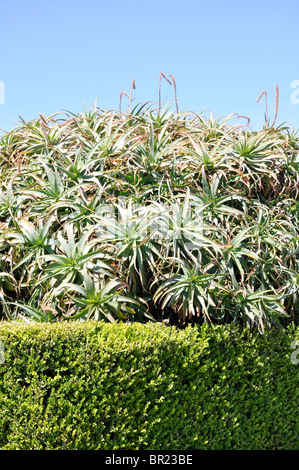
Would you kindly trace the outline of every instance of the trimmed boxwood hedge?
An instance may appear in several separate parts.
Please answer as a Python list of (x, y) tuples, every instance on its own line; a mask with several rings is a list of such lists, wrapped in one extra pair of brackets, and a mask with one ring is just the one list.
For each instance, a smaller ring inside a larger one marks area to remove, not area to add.
[(1, 322), (0, 327), (0, 339), (5, 345), (5, 361), (0, 366), (0, 449), (69, 450), (73, 449), (136, 450), (253, 449), (298, 449), (298, 366), (291, 361), (291, 343), (299, 337), (299, 328), (291, 325), (286, 332), (275, 330), (268, 331), (262, 336), (256, 332), (231, 325), (191, 327), (181, 330), (159, 324), (112, 324), (89, 322), (78, 322), (50, 324), (27, 324), (16, 322)]

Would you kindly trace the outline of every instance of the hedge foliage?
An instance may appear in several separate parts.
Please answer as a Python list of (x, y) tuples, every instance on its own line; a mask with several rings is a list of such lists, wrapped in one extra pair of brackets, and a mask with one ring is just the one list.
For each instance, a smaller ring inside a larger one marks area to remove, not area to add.
[(291, 362), (292, 342), (299, 337), (299, 328), (291, 325), (287, 331), (269, 330), (262, 336), (255, 332), (232, 325), (189, 327), (183, 330), (157, 323), (139, 324), (110, 324), (99, 322), (81, 322), (46, 324), (26, 324), (19, 322), (1, 322), (0, 327), (0, 338), (5, 348), (5, 361), (0, 367), (0, 449), (5, 450), (48, 450), (95, 449), (108, 450), (127, 449), (169, 450), (220, 449), (298, 449), (298, 365)]

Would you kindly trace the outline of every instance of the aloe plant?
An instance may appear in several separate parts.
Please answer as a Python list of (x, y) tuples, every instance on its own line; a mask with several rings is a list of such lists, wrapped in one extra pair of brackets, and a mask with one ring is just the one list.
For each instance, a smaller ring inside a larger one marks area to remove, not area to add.
[(252, 131), (248, 117), (246, 124), (230, 125), (233, 116), (219, 118), (178, 111), (175, 80), (168, 82), (174, 85), (176, 111), (172, 111), (172, 105), (165, 106), (144, 103), (131, 107), (131, 97), (127, 112), (99, 109), (96, 105), (79, 114), (70, 113), (39, 116), (36, 120), (24, 122), (0, 138), (0, 301), (2, 318), (28, 318), (37, 321), (51, 321), (92, 318), (110, 321), (151, 321), (164, 319), (169, 316), (181, 325), (197, 321), (225, 322), (236, 321), (257, 326), (261, 332), (266, 327), (298, 319), (299, 223), (299, 136), (285, 125), (266, 126), (260, 131)]

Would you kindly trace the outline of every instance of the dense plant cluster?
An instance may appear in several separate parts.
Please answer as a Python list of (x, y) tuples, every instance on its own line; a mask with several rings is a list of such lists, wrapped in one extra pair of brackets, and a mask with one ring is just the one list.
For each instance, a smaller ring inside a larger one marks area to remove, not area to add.
[(193, 449), (228, 450), (251, 450), (298, 449), (298, 366), (291, 362), (292, 344), (299, 335), (299, 330), (290, 325), (286, 331), (266, 330), (264, 335), (246, 328), (231, 324), (212, 327), (208, 324), (182, 330), (157, 323), (109, 324), (102, 322), (63, 322), (52, 324), (25, 324), (21, 322), (1, 322), (0, 327), (0, 340), (5, 344), (5, 362), (0, 367), (0, 450), (114, 450), (118, 449), (177, 450)]
[(245, 126), (231, 126), (228, 119), (205, 118), (202, 114), (171, 112), (169, 108), (157, 112), (148, 104), (141, 104), (126, 113), (93, 108), (77, 115), (54, 115), (23, 123), (0, 139), (0, 295), (2, 319), (29, 318), (44, 322), (75, 319), (138, 321), (169, 319), (182, 325), (192, 322), (221, 323), (235, 321), (257, 325), (260, 331), (284, 318), (296, 319), (298, 315), (299, 259), (299, 201), (299, 137), (287, 127), (268, 128), (256, 132)]

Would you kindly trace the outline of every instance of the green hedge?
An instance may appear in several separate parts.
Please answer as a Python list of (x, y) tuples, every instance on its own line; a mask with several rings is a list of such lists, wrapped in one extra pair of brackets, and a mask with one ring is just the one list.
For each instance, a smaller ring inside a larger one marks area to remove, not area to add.
[(299, 328), (292, 326), (285, 332), (270, 330), (262, 336), (255, 332), (229, 325), (213, 327), (206, 325), (199, 328), (188, 328), (182, 331), (159, 324), (110, 324), (87, 322), (48, 324), (30, 324), (2, 322), (0, 326), (0, 339), (5, 346), (4, 361), (0, 368), (0, 448), (12, 450), (95, 449), (111, 450), (122, 449), (176, 450), (211, 449), (298, 449), (298, 366), (291, 361), (291, 343), (299, 337)]

